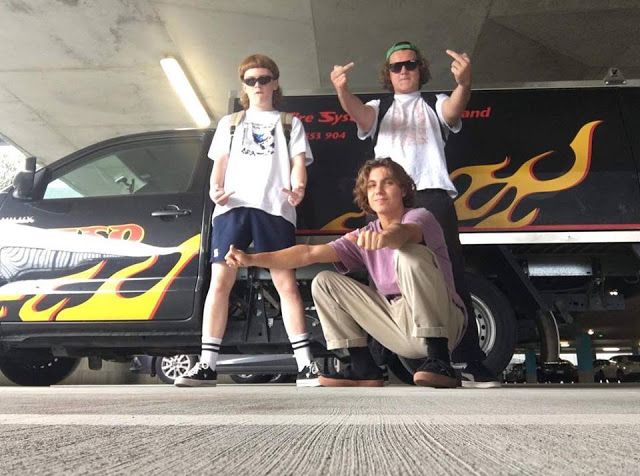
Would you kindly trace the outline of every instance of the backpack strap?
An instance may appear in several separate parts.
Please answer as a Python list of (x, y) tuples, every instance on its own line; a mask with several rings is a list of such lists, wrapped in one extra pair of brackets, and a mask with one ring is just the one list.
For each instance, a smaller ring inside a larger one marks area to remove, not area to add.
[(290, 141), (291, 132), (292, 128), (293, 114), (286, 112), (280, 112), (280, 119), (282, 124), (286, 142), (287, 148), (288, 148)]
[[(428, 94), (424, 99), (428, 106), (435, 112), (437, 117), (436, 107), (437, 97), (435, 94)], [(440, 122), (440, 118), (438, 116), (438, 122), (440, 129), (442, 140), (446, 144), (448, 137), (448, 129)]]
[(372, 140), (372, 142), (374, 149), (377, 144), (378, 137), (382, 120), (392, 104), (394, 99), (393, 95), (388, 95), (381, 98), (380, 101), (378, 110), (376, 131)]
[[(378, 111), (376, 131), (372, 139), (372, 143), (374, 147), (377, 145), (378, 136), (382, 120), (392, 104), (394, 99), (393, 95), (388, 95), (381, 98)], [(433, 94), (428, 94), (424, 100), (431, 109), (436, 113), (436, 107), (437, 97)], [(445, 126), (440, 121), (438, 118), (442, 140), (446, 143), (448, 136), (448, 132)]]
[(231, 151), (231, 147), (234, 135), (236, 128), (244, 118), (245, 114), (244, 110), (238, 111), (231, 114), (230, 121), (230, 133), (229, 152)]

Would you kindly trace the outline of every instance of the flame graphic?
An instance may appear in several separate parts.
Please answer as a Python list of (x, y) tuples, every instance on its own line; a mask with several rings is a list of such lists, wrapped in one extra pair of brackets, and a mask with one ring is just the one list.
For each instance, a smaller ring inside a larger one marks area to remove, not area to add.
[(0, 306), (0, 319), (5, 318), (8, 314), (8, 310), (6, 306)]
[[(140, 263), (136, 263), (116, 272), (101, 285), (89, 299), (75, 306), (66, 308), (70, 298), (63, 298), (57, 303), (45, 310), (38, 310), (37, 306), (48, 294), (40, 294), (28, 300), (21, 308), (19, 314), (22, 321), (83, 321), (126, 320), (149, 320), (153, 318), (169, 287), (182, 270), (199, 253), (200, 235), (196, 235), (178, 246), (180, 258), (168, 273), (152, 287), (143, 293), (132, 297), (124, 297), (119, 290), (127, 279), (152, 267), (158, 260), (158, 256), (152, 256)], [(61, 286), (84, 281), (95, 277), (105, 264), (104, 261), (87, 270), (73, 275), (51, 280), (49, 289), (54, 289)]]
[(108, 225), (98, 225), (81, 227), (65, 228), (57, 229), (60, 231), (66, 231), (81, 235), (90, 235), (101, 236), (110, 239), (115, 239), (136, 242), (142, 242), (145, 235), (145, 231), (143, 227), (134, 223), (126, 223), (128, 224)]
[[(21, 320), (29, 322), (42, 321), (51, 321), (56, 319), (56, 315), (63, 309), (70, 299), (66, 297), (62, 299), (55, 304), (44, 310), (38, 310), (37, 305), (48, 296), (45, 294), (39, 294), (26, 301), (19, 311), (19, 315)], [(61, 286), (76, 283), (94, 278), (104, 266), (105, 261), (102, 261), (89, 269), (69, 276), (53, 279), (48, 282), (48, 290), (52, 291)]]
[(348, 212), (343, 214), (332, 220), (321, 228), (320, 230), (339, 231), (347, 231), (351, 229), (346, 223), (349, 219), (356, 218), (364, 217), (366, 215), (365, 212)]
[[(572, 188), (584, 180), (590, 168), (592, 149), (592, 139), (594, 130), (603, 121), (593, 121), (584, 125), (577, 134), (570, 145), (575, 155), (575, 160), (572, 166), (566, 173), (559, 177), (547, 180), (540, 180), (533, 174), (533, 169), (537, 162), (551, 155), (555, 151), (549, 151), (531, 158), (509, 177), (501, 178), (496, 178), (496, 173), (508, 166), (510, 162), (510, 157), (506, 157), (501, 163), (466, 167), (455, 170), (451, 175), (452, 180), (463, 175), (469, 176), (472, 180), (469, 187), (455, 202), (456, 211), (460, 221), (487, 217), (476, 224), (473, 228), (518, 228), (532, 224), (538, 216), (540, 209), (535, 208), (519, 220), (512, 220), (512, 213), (522, 200), (533, 193), (555, 192)], [(476, 209), (471, 208), (470, 201), (475, 193), (487, 186), (497, 184), (504, 185), (488, 202)], [(516, 194), (510, 205), (506, 209), (491, 215), (492, 210), (511, 189), (516, 189)]]

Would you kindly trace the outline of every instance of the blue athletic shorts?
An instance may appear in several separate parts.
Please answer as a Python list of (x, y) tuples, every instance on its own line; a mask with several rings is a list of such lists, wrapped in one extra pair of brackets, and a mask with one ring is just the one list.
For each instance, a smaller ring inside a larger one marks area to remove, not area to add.
[(253, 241), (253, 252), (267, 252), (280, 250), (295, 245), (295, 226), (282, 217), (269, 214), (259, 209), (243, 207), (238, 207), (214, 218), (212, 232), (210, 262), (222, 262), (232, 243), (238, 249), (245, 251)]

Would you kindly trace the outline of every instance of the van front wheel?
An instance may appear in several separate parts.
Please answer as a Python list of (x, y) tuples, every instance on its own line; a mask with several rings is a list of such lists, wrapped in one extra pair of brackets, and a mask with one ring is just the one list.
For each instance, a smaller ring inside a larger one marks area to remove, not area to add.
[(44, 386), (55, 385), (70, 375), (76, 369), (80, 359), (64, 357), (56, 357), (47, 352), (33, 353), (13, 357), (6, 357), (0, 358), (0, 369), (7, 378), (18, 385), (27, 386)]

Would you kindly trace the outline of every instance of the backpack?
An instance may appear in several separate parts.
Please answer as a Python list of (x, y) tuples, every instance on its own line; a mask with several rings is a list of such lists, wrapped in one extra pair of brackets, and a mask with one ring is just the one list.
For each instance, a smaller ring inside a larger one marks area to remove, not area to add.
[[(372, 140), (373, 147), (376, 146), (382, 120), (392, 104), (394, 99), (393, 95), (388, 95), (381, 98), (378, 111), (376, 131)], [(429, 94), (423, 99), (431, 109), (435, 112), (436, 110), (435, 106), (438, 98), (433, 94)], [(446, 143), (448, 135), (448, 132), (442, 123), (438, 120), (443, 141)]]
[[(286, 142), (287, 148), (288, 149), (291, 133), (292, 126), (293, 114), (285, 112), (280, 112), (280, 120), (282, 124)], [(244, 110), (238, 111), (231, 114), (230, 123), (230, 140), (229, 151), (231, 151), (231, 147), (234, 135), (236, 128), (244, 118), (245, 114)]]

